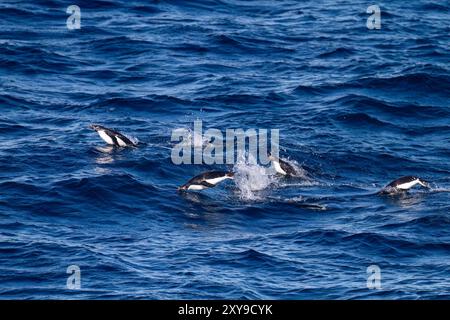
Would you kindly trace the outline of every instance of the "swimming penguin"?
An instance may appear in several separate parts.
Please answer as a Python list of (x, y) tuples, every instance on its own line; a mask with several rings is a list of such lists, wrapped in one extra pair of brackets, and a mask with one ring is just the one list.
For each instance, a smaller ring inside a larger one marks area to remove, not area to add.
[(406, 176), (397, 179), (388, 184), (388, 185), (381, 190), (381, 193), (389, 193), (401, 191), (406, 191), (418, 184), (425, 188), (429, 189), (430, 187), (429, 183), (417, 177), (413, 176)]
[(209, 188), (215, 187), (219, 183), (227, 179), (234, 179), (234, 173), (226, 171), (210, 171), (198, 175), (189, 180), (187, 183), (186, 183), (177, 189), (181, 191), (192, 190), (197, 190), (195, 191), (203, 190)]
[(90, 128), (96, 131), (99, 135), (107, 144), (112, 145), (119, 147), (123, 147), (136, 146), (137, 144), (122, 134), (116, 131), (107, 128), (100, 125), (93, 124), (89, 126), (91, 127)]
[(280, 158), (274, 156), (269, 153), (267, 158), (271, 161), (274, 168), (276, 172), (285, 176), (291, 177), (297, 175), (297, 171), (296, 170), (292, 165), (285, 161), (280, 159)]

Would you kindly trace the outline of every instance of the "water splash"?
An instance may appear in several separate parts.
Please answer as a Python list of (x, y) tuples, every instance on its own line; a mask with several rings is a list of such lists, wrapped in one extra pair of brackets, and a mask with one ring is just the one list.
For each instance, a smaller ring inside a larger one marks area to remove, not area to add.
[(187, 134), (180, 143), (176, 143), (182, 146), (191, 146), (195, 147), (200, 148), (207, 146), (211, 143), (210, 142), (207, 138), (195, 131), (190, 128), (187, 128)]
[(140, 142), (138, 138), (137, 137), (126, 134), (124, 134), (134, 145), (138, 145)]
[[(297, 178), (306, 180), (310, 180), (310, 177), (308, 176), (308, 172), (303, 168), (301, 164), (300, 164), (295, 160), (290, 159), (286, 158), (279, 158), (282, 160), (288, 163), (294, 168), (295, 172), (295, 178)], [(274, 175), (276, 173), (275, 169), (272, 164), (270, 168)]]
[(262, 199), (260, 192), (266, 189), (275, 182), (275, 178), (266, 167), (263, 167), (257, 164), (256, 160), (250, 155), (247, 157), (241, 157), (234, 167), (235, 176), (234, 177), (235, 183), (239, 191), (240, 198), (244, 200), (257, 200)]
[(310, 178), (307, 171), (303, 168), (301, 164), (300, 164), (295, 160), (288, 159), (284, 159), (282, 160), (286, 161), (291, 164), (294, 168), (296, 172), (295, 178), (299, 178), (310, 181)]
[(328, 209), (329, 208), (325, 205), (318, 203), (309, 202), (307, 198), (305, 198), (302, 196), (298, 196), (293, 198), (285, 200), (285, 202), (293, 205), (300, 208), (313, 210), (320, 211), (324, 211)]
[(438, 192), (436, 193), (442, 192), (440, 193), (450, 192), (450, 188), (434, 187), (429, 190), (432, 192)]

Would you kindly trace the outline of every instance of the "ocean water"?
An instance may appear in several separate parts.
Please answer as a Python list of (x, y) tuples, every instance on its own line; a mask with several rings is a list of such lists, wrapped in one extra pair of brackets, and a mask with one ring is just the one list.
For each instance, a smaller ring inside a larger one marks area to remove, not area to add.
[[(161, 1), (69, 1), (55, 0), (21, 1), (1, 0), (0, 11), (0, 299), (450, 299), (450, 148), (449, 1), (376, 1), (381, 9), (381, 30), (366, 28), (368, 1), (294, 0), (270, 1), (205, 0)], [(171, 159), (171, 131), (177, 128), (191, 128), (198, 118), (205, 128), (279, 129), (281, 154), (301, 167), (302, 177), (286, 180), (266, 174), (265, 166), (240, 163), (233, 168), (239, 178), (203, 192), (179, 193), (176, 188), (200, 172), (225, 168), (219, 165), (174, 165)], [(87, 127), (95, 122), (121, 131), (140, 140), (139, 148), (108, 149), (98, 135)], [(432, 183), (431, 190), (420, 189), (398, 196), (380, 196), (375, 193), (390, 181), (404, 175), (416, 175)], [(68, 30), (66, 8), (73, 3), (81, 8), (81, 29)], [(369, 265), (379, 267), (381, 289), (368, 289)], [(67, 268), (72, 265), (79, 266), (81, 288), (69, 287)]]

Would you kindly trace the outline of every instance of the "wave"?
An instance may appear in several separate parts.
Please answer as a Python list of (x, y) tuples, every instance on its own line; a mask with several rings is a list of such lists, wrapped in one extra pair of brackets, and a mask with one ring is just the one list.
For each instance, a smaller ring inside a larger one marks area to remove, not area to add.
[(331, 103), (341, 106), (345, 106), (355, 110), (365, 110), (373, 112), (375, 114), (382, 114), (394, 117), (398, 117), (416, 119), (440, 119), (450, 116), (450, 111), (442, 107), (403, 103), (390, 103), (385, 101), (362, 95), (354, 94), (349, 94), (331, 101)]
[[(413, 256), (422, 250), (443, 251), (448, 250), (450, 244), (443, 242), (424, 242), (387, 235), (381, 233), (365, 232), (355, 233), (346, 231), (329, 229), (320, 230), (302, 231), (289, 234), (275, 234), (272, 238), (279, 238), (285, 240), (293, 241), (299, 244), (314, 242), (319, 242), (323, 244), (331, 244), (340, 243), (348, 249), (369, 250), (381, 251), (386, 255), (391, 255), (396, 257), (403, 256)], [(437, 218), (435, 217), (417, 219), (412, 222), (407, 222), (395, 225), (391, 224), (386, 225), (387, 228), (402, 226), (412, 223), (419, 224), (435, 223)], [(437, 219), (438, 221), (442, 221), (442, 217)]]
[(0, 188), (2, 191), (2, 193), (7, 194), (12, 193), (24, 195), (31, 194), (40, 194), (43, 192), (42, 189), (32, 183), (21, 182), (13, 181), (3, 181), (5, 182), (0, 182)]
[(411, 89), (415, 91), (420, 90), (424, 92), (429, 92), (429, 90), (433, 90), (433, 92), (439, 92), (446, 93), (450, 92), (450, 76), (446, 75), (434, 75), (426, 73), (414, 73), (412, 74), (400, 75), (387, 78), (363, 78), (360, 80), (352, 82), (356, 85), (357, 84), (361, 87), (368, 88), (387, 89), (391, 88), (395, 90), (404, 89)]
[(163, 12), (164, 12), (161, 7), (160, 9), (157, 5), (153, 5), (148, 4), (144, 5), (134, 5), (130, 8), (126, 9), (128, 10), (143, 14), (155, 14)]
[(98, 54), (102, 55), (106, 54), (108, 57), (115, 56), (133, 56), (135, 59), (137, 55), (144, 53), (152, 52), (155, 48), (151, 42), (144, 40), (134, 39), (129, 36), (120, 35), (118, 36), (108, 36), (98, 39), (83, 41), (79, 43), (80, 46), (89, 48)]
[(443, 215), (430, 215), (423, 217), (416, 218), (403, 222), (385, 224), (382, 228), (392, 229), (409, 228), (413, 227), (416, 228), (434, 228), (438, 230), (448, 228), (450, 225), (450, 217)]
[(394, 126), (390, 123), (381, 120), (368, 114), (364, 113), (347, 113), (341, 114), (336, 116), (336, 120), (349, 125), (366, 128), (366, 126), (382, 127), (387, 128), (393, 128)]
[(109, 202), (122, 202), (127, 199), (151, 194), (158, 190), (154, 187), (143, 183), (136, 179), (131, 174), (103, 174), (103, 175), (79, 178), (72, 178), (65, 180), (58, 181), (54, 183), (51, 190), (58, 190), (65, 196), (70, 195), (75, 197), (78, 199), (87, 199), (88, 202), (92, 202), (95, 198), (95, 202), (106, 204)]
[(430, 242), (422, 241), (418, 242), (411, 239), (390, 236), (376, 233), (364, 232), (361, 233), (351, 234), (344, 237), (342, 241), (349, 243), (349, 242), (353, 243), (352, 246), (357, 246), (361, 248), (365, 247), (370, 248), (376, 248), (377, 251), (381, 251), (385, 254), (389, 254), (398, 258), (399, 257), (404, 255), (409, 256), (416, 256), (418, 251), (419, 252), (423, 250), (437, 252), (444, 252), (450, 249), (450, 243), (442, 242)]
[(89, 108), (93, 109), (100, 108), (107, 108), (111, 110), (129, 110), (153, 113), (179, 113), (184, 114), (185, 112), (183, 107), (181, 111), (179, 106), (189, 106), (194, 104), (190, 101), (180, 99), (176, 97), (164, 95), (152, 95), (145, 97), (104, 97), (100, 98), (95, 102), (90, 104)]
[(430, 92), (448, 97), (448, 92), (450, 92), (450, 76), (446, 75), (436, 75), (425, 73), (415, 73), (411, 74), (401, 75), (386, 78), (376, 77), (368, 77), (345, 82), (327, 83), (314, 86), (315, 85), (304, 86), (306, 85), (299, 85), (292, 91), (302, 93), (304, 92), (318, 94), (324, 94), (333, 91), (337, 91), (347, 89), (372, 89), (392, 91), (421, 92), (428, 95)]
[(272, 265), (276, 263), (280, 263), (281, 260), (273, 256), (266, 253), (263, 253), (253, 249), (250, 249), (243, 251), (233, 255), (237, 256), (239, 263), (244, 263), (248, 262), (253, 264), (254, 263), (258, 263), (259, 266), (262, 266), (263, 264)]
[[(238, 105), (260, 105), (266, 103), (273, 103), (275, 104), (282, 103), (288, 100), (287, 96), (281, 93), (277, 93), (272, 91), (270, 93), (258, 95), (257, 94), (241, 93), (236, 93), (220, 95), (217, 95), (206, 97), (199, 98), (195, 100), (197, 101), (212, 103), (224, 103), (232, 107), (239, 108)], [(249, 110), (245, 112), (250, 112)]]
[(440, 3), (434, 2), (430, 2), (428, 3), (427, 3), (420, 5), (420, 9), (426, 11), (435, 11), (441, 13), (446, 13), (450, 11), (450, 7), (447, 5)]
[(198, 44), (190, 43), (183, 43), (178, 45), (170, 47), (170, 49), (177, 52), (192, 53), (198, 53), (196, 54), (202, 53), (206, 53), (210, 51), (211, 49), (207, 47)]
[[(448, 48), (447, 4), (434, 0), (382, 9), (382, 31), (366, 30), (366, 5), (355, 11), (352, 5), (325, 0), (322, 5), (294, 1), (182, 0), (150, 1), (80, 0), (81, 30), (66, 30), (66, 8), (70, 4), (61, 0), (27, 1), (17, 5), (12, 0), (0, 2), (0, 110), (0, 266), (7, 289), (0, 289), (1, 297), (24, 298), (220, 298), (304, 299), (319, 298), (439, 298), (448, 293), (441, 280), (448, 274), (449, 246), (450, 149)], [(235, 166), (235, 178), (209, 190), (178, 194), (176, 188), (197, 173), (230, 167), (174, 165), (171, 160), (171, 129), (191, 127), (193, 119), (203, 119), (205, 128), (263, 128), (280, 130), (280, 148), (291, 163), (296, 161), (301, 175), (293, 179), (276, 176), (270, 166), (242, 160)], [(411, 174), (422, 176), (434, 184), (431, 190), (414, 189), (403, 196), (385, 197), (374, 194), (392, 179)], [(88, 126), (96, 122), (137, 136), (144, 142), (137, 148), (123, 149), (108, 147)], [(61, 288), (61, 275), (70, 264), (78, 264), (89, 278), (78, 292)], [(392, 281), (381, 290), (366, 290), (366, 267), (378, 263)], [(428, 16), (417, 29), (418, 12)]]
[[(48, 18), (52, 16), (51, 11), (37, 10), (28, 10), (18, 6), (10, 7), (1, 7), (6, 4), (0, 4), (0, 17), (2, 21), (13, 21), (26, 20), (34, 20), (40, 18)], [(54, 17), (54, 12), (53, 15)]]
[(41, 105), (35, 102), (29, 100), (22, 97), (19, 97), (8, 94), (0, 94), (0, 104), (6, 107), (17, 108), (26, 109), (30, 109), (34, 107), (38, 108), (42, 106)]
[[(92, 9), (111, 9), (115, 10), (120, 8), (127, 4), (119, 1), (109, 0), (100, 0), (96, 1), (82, 0), (78, 0), (76, 4), (81, 8)], [(59, 5), (60, 7), (60, 3), (55, 1), (54, 3)], [(44, 0), (47, 1), (49, 0)]]
[(355, 54), (355, 51), (351, 49), (342, 47), (341, 47), (333, 50), (322, 53), (317, 56), (319, 58), (347, 58)]

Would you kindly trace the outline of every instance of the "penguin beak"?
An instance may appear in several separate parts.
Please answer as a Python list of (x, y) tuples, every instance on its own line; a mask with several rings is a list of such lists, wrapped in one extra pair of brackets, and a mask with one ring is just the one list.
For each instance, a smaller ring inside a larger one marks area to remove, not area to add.
[(89, 128), (96, 131), (96, 128), (97, 126), (93, 124), (91, 124), (87, 127)]
[(421, 184), (424, 188), (431, 189), (431, 187), (430, 183), (427, 182), (422, 180), (421, 183)]
[(184, 191), (188, 188), (184, 185), (179, 187), (176, 189), (179, 191)]

